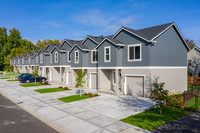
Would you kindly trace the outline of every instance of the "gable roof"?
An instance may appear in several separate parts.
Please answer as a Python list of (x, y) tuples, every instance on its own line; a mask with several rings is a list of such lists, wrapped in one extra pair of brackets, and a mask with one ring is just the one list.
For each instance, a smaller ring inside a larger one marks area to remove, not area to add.
[(60, 45), (56, 44), (53, 49), (52, 49), (50, 53), (52, 53), (54, 49), (56, 49), (60, 52), (66, 52), (66, 50), (62, 47)]
[(45, 49), (40, 49), (38, 53), (37, 54), (38, 56), (41, 51), (43, 54), (49, 54), (49, 52)]
[(61, 47), (64, 43), (65, 42), (66, 42), (72, 47), (76, 44), (82, 44), (80, 43), (84, 40), (76, 40), (64, 39), (63, 43), (62, 42)]
[(87, 39), (91, 39), (93, 41), (98, 45), (105, 37), (103, 36), (92, 36), (88, 35), (82, 42), (81, 44), (85, 44), (84, 43)]
[(38, 54), (38, 51), (34, 51), (32, 55), (32, 59), (33, 58)]
[(70, 52), (76, 47), (77, 47), (82, 51), (89, 51), (89, 49), (85, 46), (81, 44), (76, 44), (71, 48)]
[(45, 49), (47, 49), (48, 45), (49, 47), (50, 45), (51, 49), (56, 45), (54, 44), (48, 44)]
[(125, 46), (123, 43), (118, 40), (112, 37), (114, 36), (112, 35), (105, 37), (99, 44), (96, 48), (97, 50), (103, 43), (103, 42), (107, 40), (108, 41), (112, 43), (117, 46), (123, 46), (121, 47)]
[(156, 26), (146, 28), (137, 30), (132, 29), (125, 27), (120, 28), (115, 34), (113, 37), (114, 38), (123, 30), (124, 30), (144, 40), (150, 43), (156, 42), (153, 40), (155, 39), (164, 32), (171, 27), (174, 26), (175, 29), (178, 33), (185, 46), (187, 49), (188, 51), (189, 49), (189, 48), (182, 36), (180, 32), (174, 22), (169, 23)]

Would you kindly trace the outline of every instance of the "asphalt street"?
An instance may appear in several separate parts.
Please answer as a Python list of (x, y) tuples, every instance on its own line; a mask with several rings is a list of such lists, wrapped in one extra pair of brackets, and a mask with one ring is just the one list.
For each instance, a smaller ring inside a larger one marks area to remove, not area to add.
[(7, 99), (3, 96), (0, 93), (0, 133), (57, 133), (54, 129), (50, 127), (41, 121), (24, 110), (16, 104)]

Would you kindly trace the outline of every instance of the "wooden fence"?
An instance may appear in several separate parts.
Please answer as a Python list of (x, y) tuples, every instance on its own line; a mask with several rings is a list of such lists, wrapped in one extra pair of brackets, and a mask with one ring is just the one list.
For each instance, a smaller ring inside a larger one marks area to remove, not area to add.
[(195, 85), (200, 86), (200, 77), (188, 77), (188, 84), (193, 85)]

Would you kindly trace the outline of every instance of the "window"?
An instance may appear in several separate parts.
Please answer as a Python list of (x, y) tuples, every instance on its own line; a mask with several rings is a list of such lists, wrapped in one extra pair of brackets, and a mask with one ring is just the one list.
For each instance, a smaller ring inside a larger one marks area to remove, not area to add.
[(43, 61), (43, 54), (41, 54), (40, 57), (40, 62), (42, 65)]
[(69, 51), (67, 51), (67, 58), (68, 62), (71, 62), (71, 56)]
[(110, 47), (104, 47), (104, 62), (110, 62), (110, 58), (111, 52), (110, 51)]
[(18, 60), (18, 64), (20, 64), (20, 60)]
[(22, 60), (22, 64), (24, 64), (24, 57)]
[(79, 63), (79, 51), (75, 51), (75, 63)]
[(55, 52), (55, 61), (57, 64), (58, 60), (58, 52)]
[(129, 45), (128, 48), (128, 59), (129, 63), (131, 61), (141, 61), (141, 44), (136, 44), (132, 45)]
[(97, 63), (98, 61), (98, 51), (96, 50), (92, 50), (91, 53), (91, 62), (93, 63)]
[(28, 59), (29, 65), (30, 63), (30, 56)]
[(15, 65), (15, 61), (14, 59), (14, 63)]
[(50, 54), (50, 63), (52, 63), (52, 54)]
[(188, 66), (191, 66), (192, 61), (190, 60), (188, 60)]
[(36, 63), (38, 63), (38, 56), (36, 56)]

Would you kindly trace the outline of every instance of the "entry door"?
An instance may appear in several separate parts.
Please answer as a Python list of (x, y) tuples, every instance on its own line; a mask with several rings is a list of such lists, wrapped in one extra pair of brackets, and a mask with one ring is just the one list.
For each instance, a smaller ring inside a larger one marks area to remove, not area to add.
[(71, 80), (71, 72), (67, 71), (66, 74), (66, 84), (69, 85)]
[(52, 70), (50, 68), (50, 81), (52, 81)]
[(96, 73), (91, 73), (90, 76), (90, 82), (89, 86), (91, 86), (88, 88), (92, 89), (96, 89), (97, 88), (96, 84), (97, 86), (97, 79), (96, 75), (97, 77)]
[[(116, 84), (116, 82), (115, 71), (112, 71), (112, 87), (115, 88)], [(121, 72), (119, 72), (118, 75), (118, 88), (121, 88), (121, 77), (120, 79)]]

